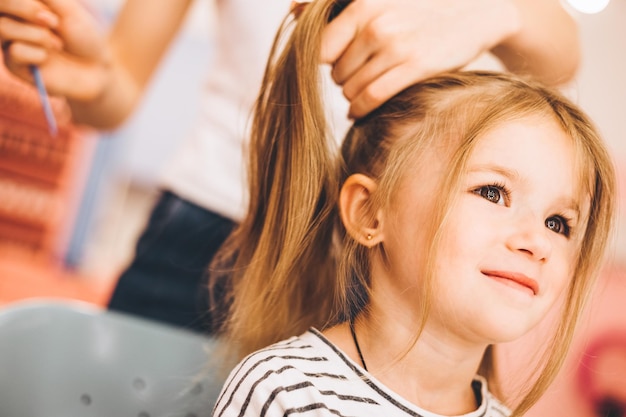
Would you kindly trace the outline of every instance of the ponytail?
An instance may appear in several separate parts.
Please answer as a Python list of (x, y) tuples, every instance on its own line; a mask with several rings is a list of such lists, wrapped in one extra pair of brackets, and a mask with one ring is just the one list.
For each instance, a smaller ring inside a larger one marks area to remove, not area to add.
[(228, 285), (223, 302), (230, 304), (228, 316), (222, 327), (230, 352), (237, 358), (287, 337), (301, 333), (311, 326), (323, 327), (334, 320), (335, 279), (336, 267), (333, 255), (333, 232), (336, 220), (336, 202), (338, 194), (338, 177), (334, 160), (335, 150), (331, 147), (337, 142), (331, 137), (323, 106), (320, 67), (321, 34), (331, 15), (338, 12), (336, 0), (319, 0), (307, 5), (286, 40), (282, 40), (293, 22), (288, 15), (276, 37), (255, 107), (249, 152), (249, 181), (250, 201), (247, 216), (221, 249), (212, 266), (212, 287), (226, 278)]

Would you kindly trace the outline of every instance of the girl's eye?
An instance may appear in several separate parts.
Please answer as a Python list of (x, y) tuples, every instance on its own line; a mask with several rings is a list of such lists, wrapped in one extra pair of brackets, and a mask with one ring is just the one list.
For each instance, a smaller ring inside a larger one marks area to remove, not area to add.
[(491, 185), (483, 186), (478, 188), (474, 190), (474, 193), (491, 202), (495, 204), (504, 205), (504, 196), (506, 196), (506, 193), (502, 187)]
[(545, 226), (550, 230), (554, 232), (559, 234), (563, 234), (564, 236), (569, 237), (570, 233), (570, 228), (567, 222), (563, 217), (559, 216), (553, 216), (545, 220)]

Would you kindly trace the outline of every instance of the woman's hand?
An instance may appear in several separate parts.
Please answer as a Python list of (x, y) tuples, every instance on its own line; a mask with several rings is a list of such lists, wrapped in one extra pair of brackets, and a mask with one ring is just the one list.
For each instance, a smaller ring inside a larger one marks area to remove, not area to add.
[(520, 17), (514, 2), (497, 0), (355, 0), (336, 18), (329, 24), (324, 33), (322, 51), (322, 62), (333, 64), (333, 78), (343, 89), (344, 94), (351, 103), (350, 117), (361, 117), (407, 86), (435, 74), (461, 68), (520, 29)]
[(100, 32), (98, 22), (78, 0), (0, 0), (0, 41), (2, 45), (4, 62), (8, 69), (22, 79), (32, 82), (29, 65), (39, 66), (49, 93), (53, 95), (60, 95), (79, 101), (93, 101), (105, 90), (110, 71), (110, 53), (107, 48), (105, 36)]

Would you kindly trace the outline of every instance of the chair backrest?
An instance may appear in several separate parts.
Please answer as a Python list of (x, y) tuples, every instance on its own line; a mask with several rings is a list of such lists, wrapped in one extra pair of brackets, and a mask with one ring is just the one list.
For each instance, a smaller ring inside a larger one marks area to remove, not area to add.
[(0, 417), (198, 417), (210, 415), (222, 382), (211, 373), (210, 353), (215, 341), (192, 332), (98, 308), (84, 303), (63, 301), (38, 300), (15, 303), (0, 308)]

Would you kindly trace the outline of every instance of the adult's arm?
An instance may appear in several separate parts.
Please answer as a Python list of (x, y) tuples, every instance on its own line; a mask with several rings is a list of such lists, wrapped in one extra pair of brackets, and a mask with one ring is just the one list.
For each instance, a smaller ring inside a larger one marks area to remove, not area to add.
[(516, 0), (515, 3), (519, 12), (521, 22), (520, 29), (511, 36), (504, 39), (493, 47), (492, 51), (510, 71), (530, 74), (550, 85), (561, 85), (571, 80), (576, 73), (580, 60), (580, 47), (578, 31), (578, 26), (572, 17), (561, 5), (561, 0)]
[(509, 70), (520, 73), (528, 73), (549, 84), (559, 84), (570, 80), (575, 73), (579, 62), (579, 45), (577, 24), (557, 0), (355, 0), (326, 28), (323, 39), (322, 60), (333, 65), (333, 77), (343, 88), (344, 94), (351, 102), (350, 115), (357, 118), (364, 115), (407, 86), (435, 74), (464, 67), (486, 50), (493, 52)]

